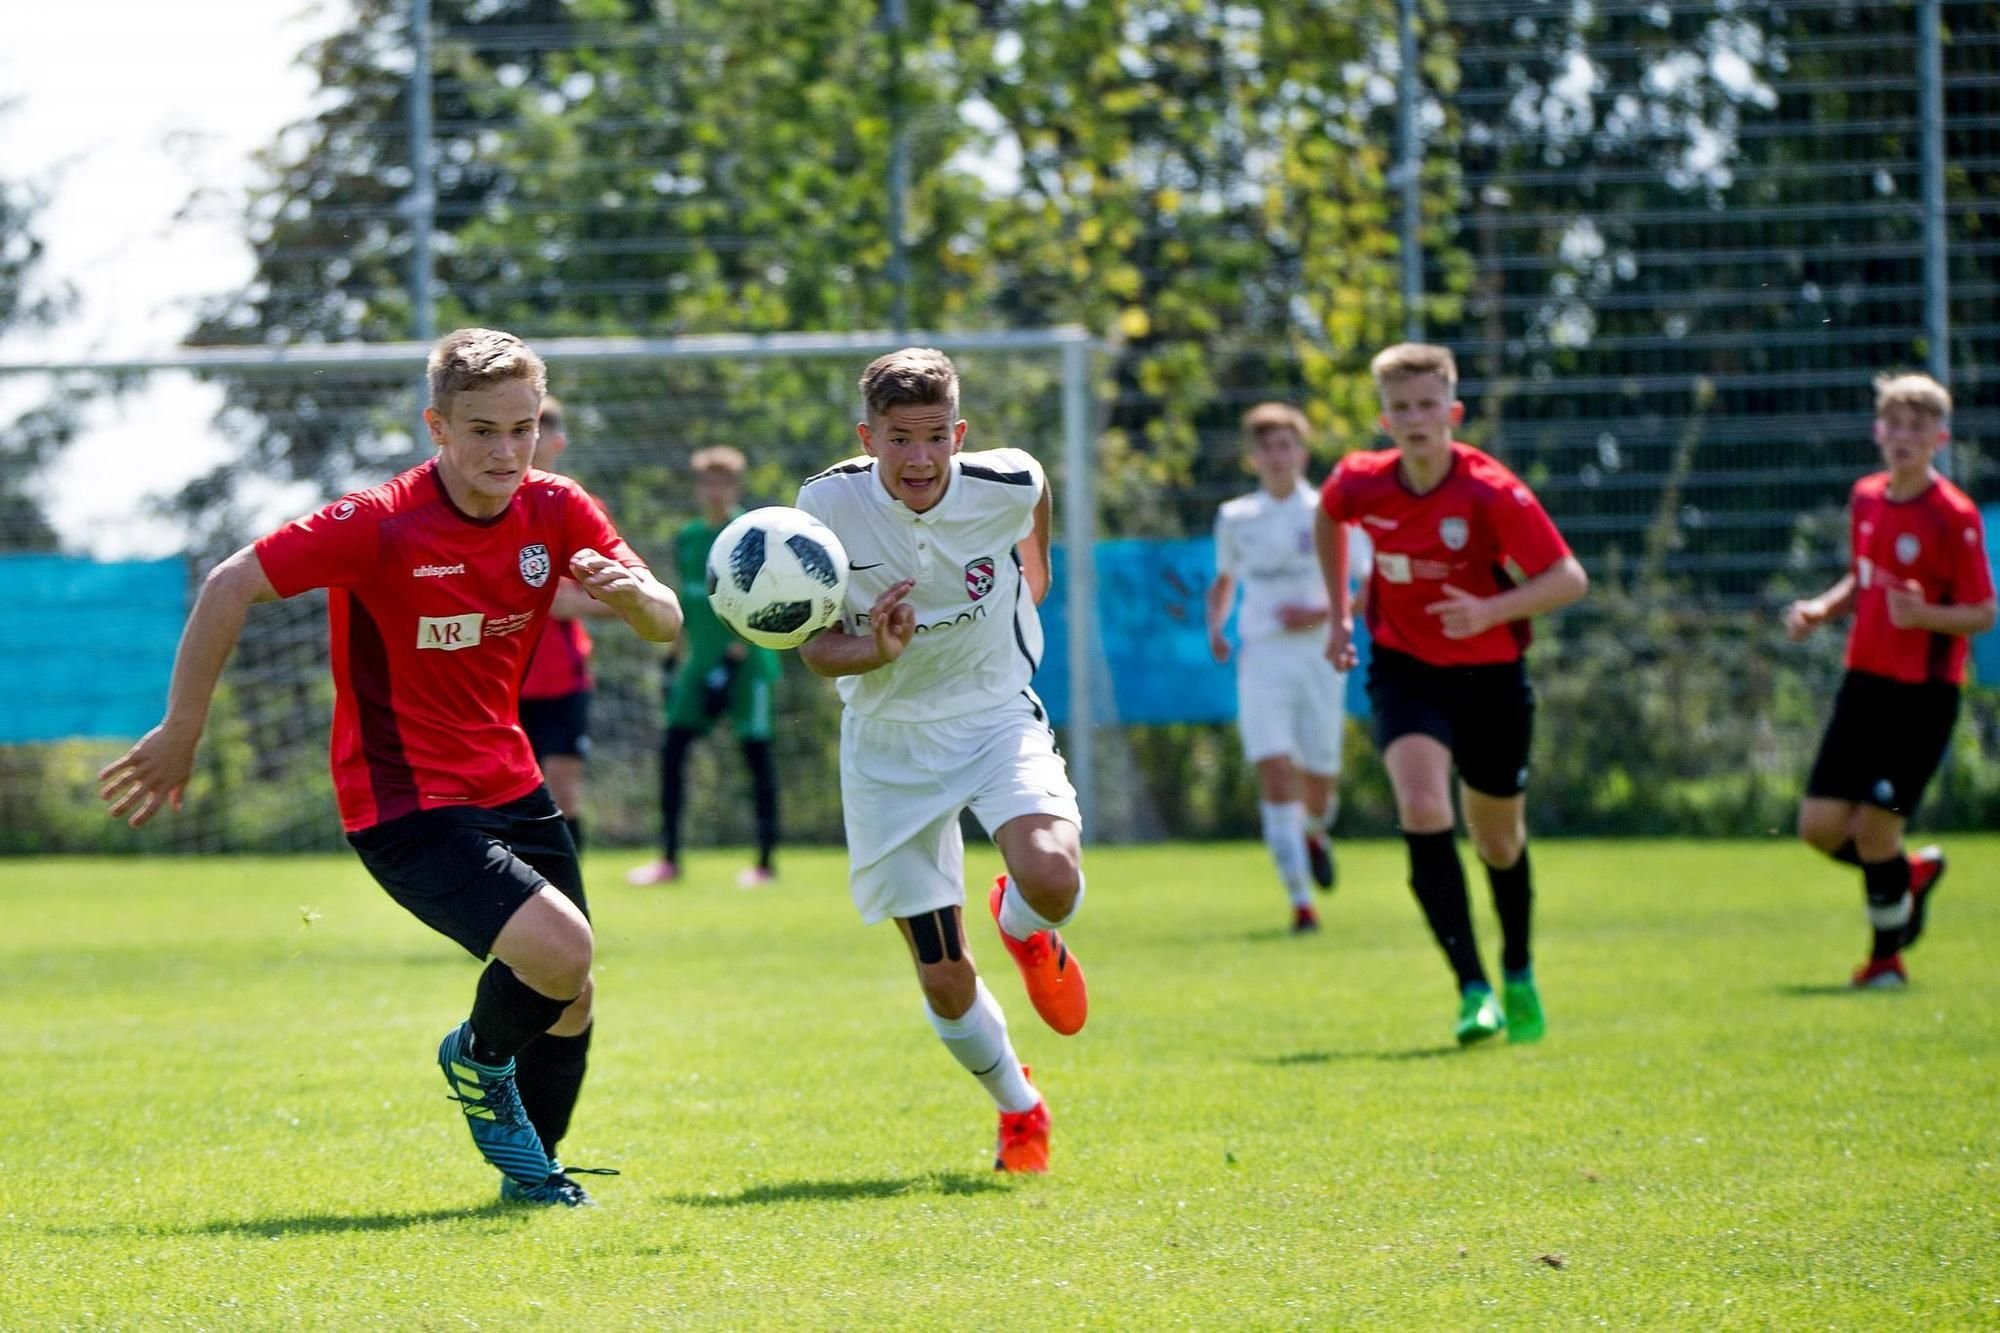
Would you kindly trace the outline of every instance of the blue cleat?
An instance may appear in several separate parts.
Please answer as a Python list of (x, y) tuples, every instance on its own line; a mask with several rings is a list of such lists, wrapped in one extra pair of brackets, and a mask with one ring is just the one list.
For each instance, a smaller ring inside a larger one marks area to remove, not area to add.
[(602, 1168), (563, 1167), (559, 1161), (551, 1160), (551, 1173), (540, 1187), (524, 1188), (508, 1177), (503, 1177), (500, 1189), (500, 1198), (503, 1203), (550, 1205), (573, 1207), (593, 1207), (595, 1202), (571, 1174), (611, 1176), (621, 1174), (616, 1169)]
[(515, 1063), (511, 1058), (502, 1066), (484, 1065), (470, 1058), (471, 1031), (469, 1020), (447, 1035), (439, 1047), (438, 1061), (451, 1090), (449, 1096), (460, 1104), (475, 1144), (486, 1161), (526, 1192), (546, 1191), (555, 1172), (535, 1129), (522, 1106), (515, 1080)]

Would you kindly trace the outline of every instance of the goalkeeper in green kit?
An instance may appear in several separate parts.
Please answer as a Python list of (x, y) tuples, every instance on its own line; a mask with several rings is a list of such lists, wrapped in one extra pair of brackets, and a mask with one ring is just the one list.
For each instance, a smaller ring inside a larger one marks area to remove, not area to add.
[(757, 860), (738, 875), (738, 887), (754, 888), (775, 878), (772, 859), (778, 833), (778, 787), (773, 742), (773, 694), (781, 668), (777, 653), (745, 643), (722, 624), (710, 608), (705, 584), (708, 549), (722, 529), (740, 513), (745, 456), (733, 447), (721, 446), (699, 450), (690, 461), (702, 517), (682, 528), (676, 538), (676, 561), (685, 623), (681, 639), (685, 655), (669, 659), (661, 765), (660, 805), (662, 822), (661, 858), (627, 872), (627, 883), (642, 887), (680, 880), (680, 834), (685, 802), (685, 768), (690, 747), (726, 715), (750, 773), (756, 822)]

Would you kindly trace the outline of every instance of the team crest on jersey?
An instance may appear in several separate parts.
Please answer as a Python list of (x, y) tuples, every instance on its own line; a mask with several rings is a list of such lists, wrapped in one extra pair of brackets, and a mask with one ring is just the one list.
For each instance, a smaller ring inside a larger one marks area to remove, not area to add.
[(551, 570), (551, 561), (547, 546), (537, 543), (523, 547), (519, 553), (519, 570), (524, 581), (531, 587), (540, 588), (547, 583)]
[(976, 601), (988, 595), (994, 586), (996, 565), (993, 557), (984, 556), (968, 561), (964, 567), (965, 583), (970, 599)]
[(1914, 534), (1904, 533), (1897, 537), (1895, 543), (1895, 554), (1898, 561), (1906, 565), (1914, 563), (1918, 557), (1920, 550), (1919, 538)]
[(1468, 540), (1469, 532), (1467, 522), (1463, 517), (1451, 516), (1441, 520), (1439, 524), (1439, 536), (1445, 546), (1452, 551), (1463, 550)]

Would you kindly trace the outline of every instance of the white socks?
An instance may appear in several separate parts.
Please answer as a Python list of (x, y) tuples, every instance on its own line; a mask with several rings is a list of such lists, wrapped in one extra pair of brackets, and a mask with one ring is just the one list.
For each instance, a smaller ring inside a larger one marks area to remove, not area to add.
[(1029, 1082), (1009, 1040), (1003, 1014), (982, 980), (976, 981), (976, 994), (971, 1008), (959, 1019), (945, 1019), (925, 1005), (930, 1022), (953, 1057), (982, 1084), (1002, 1112), (1030, 1111), (1042, 1099)]
[(1275, 803), (1259, 801), (1263, 837), (1293, 906), (1309, 906), (1312, 902), (1308, 856), (1304, 840), (1306, 827), (1304, 805), (1299, 802)]
[(1317, 822), (1316, 829), (1310, 814), (1306, 815), (1308, 830), (1329, 836), (1337, 818), (1340, 806), (1340, 797), (1337, 788), (1329, 796), (1327, 807), (1324, 813)]
[(1027, 902), (1009, 875), (1002, 898), (998, 922), (1002, 931), (1016, 940), (1024, 940), (1038, 931), (1058, 928), (1073, 920), (1082, 903), (1086, 885), (1080, 871), (1078, 889), (1069, 914), (1059, 920), (1050, 920), (1037, 913)]

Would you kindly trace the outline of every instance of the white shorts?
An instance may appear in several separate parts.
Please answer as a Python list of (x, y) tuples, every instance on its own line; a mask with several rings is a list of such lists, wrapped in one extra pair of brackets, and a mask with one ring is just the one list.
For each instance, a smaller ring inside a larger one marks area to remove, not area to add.
[(1244, 643), (1237, 656), (1238, 722), (1245, 758), (1251, 762), (1282, 756), (1291, 758), (1305, 772), (1322, 775), (1339, 775), (1342, 765), (1342, 739), (1345, 723), (1345, 673), (1336, 672), (1324, 656), (1325, 636), (1318, 631)]
[(852, 899), (866, 924), (964, 904), (964, 849), (958, 815), (968, 806), (988, 833), (1025, 814), (1049, 814), (1082, 827), (1077, 798), (1040, 703), (1023, 694), (1016, 703), (965, 717), (922, 723), (887, 722), (844, 711), (840, 743), (841, 786)]

